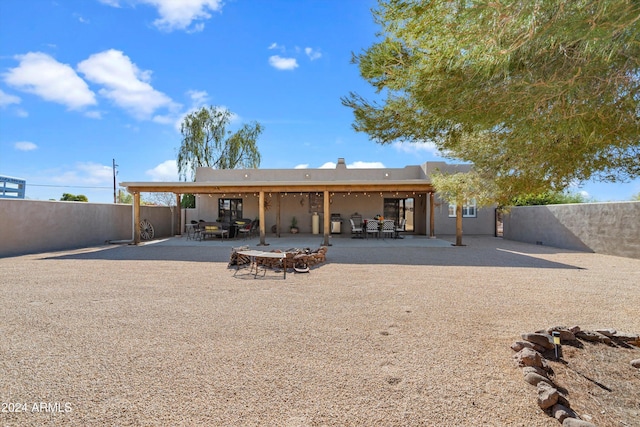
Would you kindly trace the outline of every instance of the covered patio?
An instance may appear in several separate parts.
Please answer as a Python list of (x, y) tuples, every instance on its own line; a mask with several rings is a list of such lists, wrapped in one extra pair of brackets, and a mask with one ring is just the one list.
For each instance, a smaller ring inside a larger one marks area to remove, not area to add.
[[(197, 168), (196, 182), (124, 182), (120, 184), (133, 195), (133, 224), (140, 224), (140, 209), (141, 193), (152, 192), (172, 193), (176, 195), (176, 203), (179, 207), (182, 194), (194, 194), (198, 204), (204, 204), (206, 214), (218, 216), (214, 203), (221, 200), (237, 200), (247, 207), (244, 212), (252, 212), (259, 223), (259, 245), (268, 245), (267, 236), (270, 229), (268, 222), (272, 223), (277, 237), (283, 230), (283, 217), (299, 213), (311, 222), (312, 214), (318, 214), (323, 218), (316, 232), (321, 233), (323, 245), (330, 245), (332, 213), (359, 212), (366, 205), (363, 218), (371, 218), (377, 213), (384, 213), (386, 200), (412, 200), (411, 215), (414, 234), (435, 238), (435, 190), (429, 179), (430, 173), (437, 169), (468, 169), (468, 165), (448, 165), (442, 162), (432, 162), (419, 166), (390, 169), (347, 169), (344, 159), (339, 159), (335, 169), (285, 169), (217, 170), (210, 168)], [(141, 241), (139, 227), (135, 227), (134, 240), (137, 245)], [(184, 230), (185, 218), (179, 217), (180, 231)], [(349, 223), (345, 219), (345, 231), (350, 231)], [(380, 200), (372, 204), (371, 198)], [(400, 215), (406, 215), (405, 209)]]

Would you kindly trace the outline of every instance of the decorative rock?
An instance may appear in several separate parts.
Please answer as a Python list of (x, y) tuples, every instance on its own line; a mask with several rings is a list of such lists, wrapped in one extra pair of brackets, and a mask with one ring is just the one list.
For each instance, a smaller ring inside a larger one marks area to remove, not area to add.
[(630, 362), (632, 367), (640, 369), (640, 359), (635, 359)]
[(545, 331), (550, 335), (555, 331), (560, 333), (560, 337), (561, 341), (573, 341), (577, 340), (573, 332), (566, 327), (562, 326), (558, 326), (550, 328)]
[(640, 336), (635, 334), (621, 333), (616, 333), (614, 337), (615, 338), (625, 342), (628, 342), (635, 345), (640, 345)]
[(541, 382), (545, 382), (550, 385), (553, 385), (551, 381), (548, 377), (535, 373), (531, 372), (526, 374), (525, 373), (524, 379), (526, 382), (532, 385), (536, 386)]
[(521, 335), (522, 339), (542, 346), (546, 349), (553, 349), (554, 347), (551, 336), (547, 334), (543, 333), (526, 333)]
[(574, 325), (576, 326), (573, 326), (567, 329), (570, 329), (568, 330), (575, 334), (581, 330), (581, 329), (578, 325)]
[(610, 329), (596, 329), (595, 331), (608, 337), (612, 337), (612, 336), (616, 335), (617, 331), (614, 329)]
[(584, 340), (592, 342), (601, 342), (607, 344), (611, 344), (611, 339), (608, 337), (598, 332), (592, 331), (581, 331), (577, 333), (576, 332), (575, 336)]
[(595, 425), (589, 422), (577, 419), (578, 418), (572, 418), (568, 417), (563, 420), (562, 425), (564, 427), (596, 427)]
[(524, 348), (530, 348), (534, 350), (539, 352), (543, 352), (547, 349), (541, 346), (528, 341), (515, 341), (511, 346), (512, 349), (517, 352), (518, 351), (522, 350)]
[(561, 404), (555, 404), (551, 409), (552, 416), (558, 420), (561, 424), (565, 418), (576, 418), (577, 414), (569, 408)]
[(538, 404), (540, 408), (544, 410), (551, 407), (557, 403), (559, 395), (558, 391), (552, 386), (545, 382), (540, 382), (537, 384), (538, 396)]
[(547, 372), (543, 369), (539, 367), (533, 366), (524, 366), (522, 370), (523, 374), (525, 375), (529, 373), (535, 373), (542, 376), (547, 376)]
[(514, 355), (514, 356), (519, 366), (523, 367), (524, 366), (530, 366), (543, 367), (542, 358), (541, 354), (529, 348), (525, 348)]

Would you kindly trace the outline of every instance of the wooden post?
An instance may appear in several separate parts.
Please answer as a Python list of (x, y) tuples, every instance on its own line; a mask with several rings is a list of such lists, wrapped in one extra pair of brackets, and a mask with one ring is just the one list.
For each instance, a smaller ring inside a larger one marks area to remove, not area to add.
[(176, 193), (176, 210), (177, 208), (176, 223), (178, 224), (177, 228), (177, 232), (176, 234), (181, 236), (182, 235), (182, 231), (184, 227), (182, 223), (181, 208), (181, 195)]
[(282, 198), (281, 193), (277, 193), (276, 199), (277, 203), (277, 209), (276, 216), (277, 214), (276, 223), (276, 234), (279, 239), (281, 236), (281, 210)]
[(435, 201), (434, 192), (432, 191), (428, 193), (429, 195), (429, 237), (431, 238), (435, 238)]
[(133, 192), (133, 220), (134, 240), (134, 244), (139, 245), (141, 240), (140, 225), (140, 192)]
[(323, 246), (329, 246), (330, 226), (330, 198), (329, 191), (325, 189), (324, 194), (324, 231), (323, 236), (324, 234), (324, 239)]
[(259, 212), (260, 234), (260, 242), (257, 246), (267, 246), (266, 239), (265, 209), (264, 207), (265, 197), (265, 193), (262, 189), (259, 193)]

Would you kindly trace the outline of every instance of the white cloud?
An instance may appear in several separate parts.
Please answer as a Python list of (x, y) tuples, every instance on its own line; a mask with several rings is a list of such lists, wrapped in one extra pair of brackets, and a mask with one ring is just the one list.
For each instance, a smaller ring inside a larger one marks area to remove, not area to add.
[(284, 58), (277, 55), (269, 57), (269, 64), (273, 67), (280, 70), (292, 70), (298, 67), (297, 59), (293, 58)]
[(347, 168), (356, 169), (372, 169), (385, 168), (384, 164), (381, 162), (369, 162), (357, 161), (347, 165)]
[(38, 148), (36, 144), (31, 142), (25, 141), (19, 141), (21, 142), (17, 142), (14, 144), (14, 148), (20, 151), (30, 151), (34, 150)]
[(309, 58), (312, 61), (318, 59), (322, 57), (322, 55), (320, 52), (309, 47), (306, 47), (304, 50), (306, 54)]
[(141, 70), (121, 51), (111, 49), (106, 51), (95, 54), (78, 64), (78, 70), (91, 82), (104, 86), (104, 88), (99, 90), (99, 94), (111, 100), (120, 107), (126, 110), (138, 119), (149, 119), (157, 109), (164, 108), (176, 109), (177, 107), (169, 97), (163, 93), (156, 90), (149, 84), (151, 72)]
[[(382, 162), (370, 162), (356, 161), (347, 165), (347, 169), (371, 169), (386, 168)], [(336, 162), (326, 162), (318, 168), (323, 169), (336, 169)]]
[(8, 106), (12, 104), (18, 104), (22, 101), (21, 100), (18, 96), (8, 94), (1, 90), (0, 91), (0, 107), (4, 107)]
[(398, 151), (411, 154), (423, 153), (424, 152), (431, 154), (438, 157), (442, 157), (443, 155), (438, 149), (434, 143), (430, 141), (418, 141), (416, 142), (397, 142), (393, 144), (394, 148)]
[(39, 52), (32, 52), (15, 57), (20, 61), (20, 65), (3, 74), (4, 81), (9, 85), (25, 92), (34, 94), (46, 100), (58, 103), (66, 106), (70, 109), (79, 109), (96, 104), (95, 94), (91, 91), (85, 81), (81, 79), (69, 65), (60, 63), (47, 54)]
[(175, 160), (168, 160), (147, 171), (146, 170), (145, 174), (151, 177), (152, 181), (156, 182), (169, 181), (178, 181), (178, 170), (177, 165)]
[(309, 164), (299, 164), (294, 167), (294, 169), (307, 169), (309, 168)]
[(202, 31), (204, 28), (204, 21), (212, 17), (210, 12), (220, 12), (224, 4), (222, 0), (124, 0), (120, 1), (116, 0), (98, 0), (103, 4), (114, 7), (120, 7), (122, 3), (128, 3), (133, 5), (140, 4), (146, 4), (156, 8), (160, 17), (154, 21), (154, 25), (162, 31), (185, 30), (192, 32)]
[(50, 180), (53, 182), (68, 185), (89, 185), (93, 186), (102, 185), (107, 185), (112, 184), (113, 176), (113, 171), (112, 167), (91, 162), (81, 162), (76, 164), (74, 169), (66, 171), (60, 174), (56, 175), (52, 173)]
[(85, 116), (86, 117), (94, 119), (101, 119), (102, 117), (102, 113), (98, 111), (89, 111), (84, 114)]

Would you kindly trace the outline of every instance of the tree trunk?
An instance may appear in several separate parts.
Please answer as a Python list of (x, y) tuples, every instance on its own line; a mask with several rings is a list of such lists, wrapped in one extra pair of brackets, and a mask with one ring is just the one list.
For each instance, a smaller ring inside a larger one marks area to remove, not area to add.
[(462, 213), (463, 209), (463, 205), (460, 201), (456, 205), (456, 242), (455, 246), (463, 246), (462, 241), (462, 236), (463, 232), (462, 221), (463, 218)]

